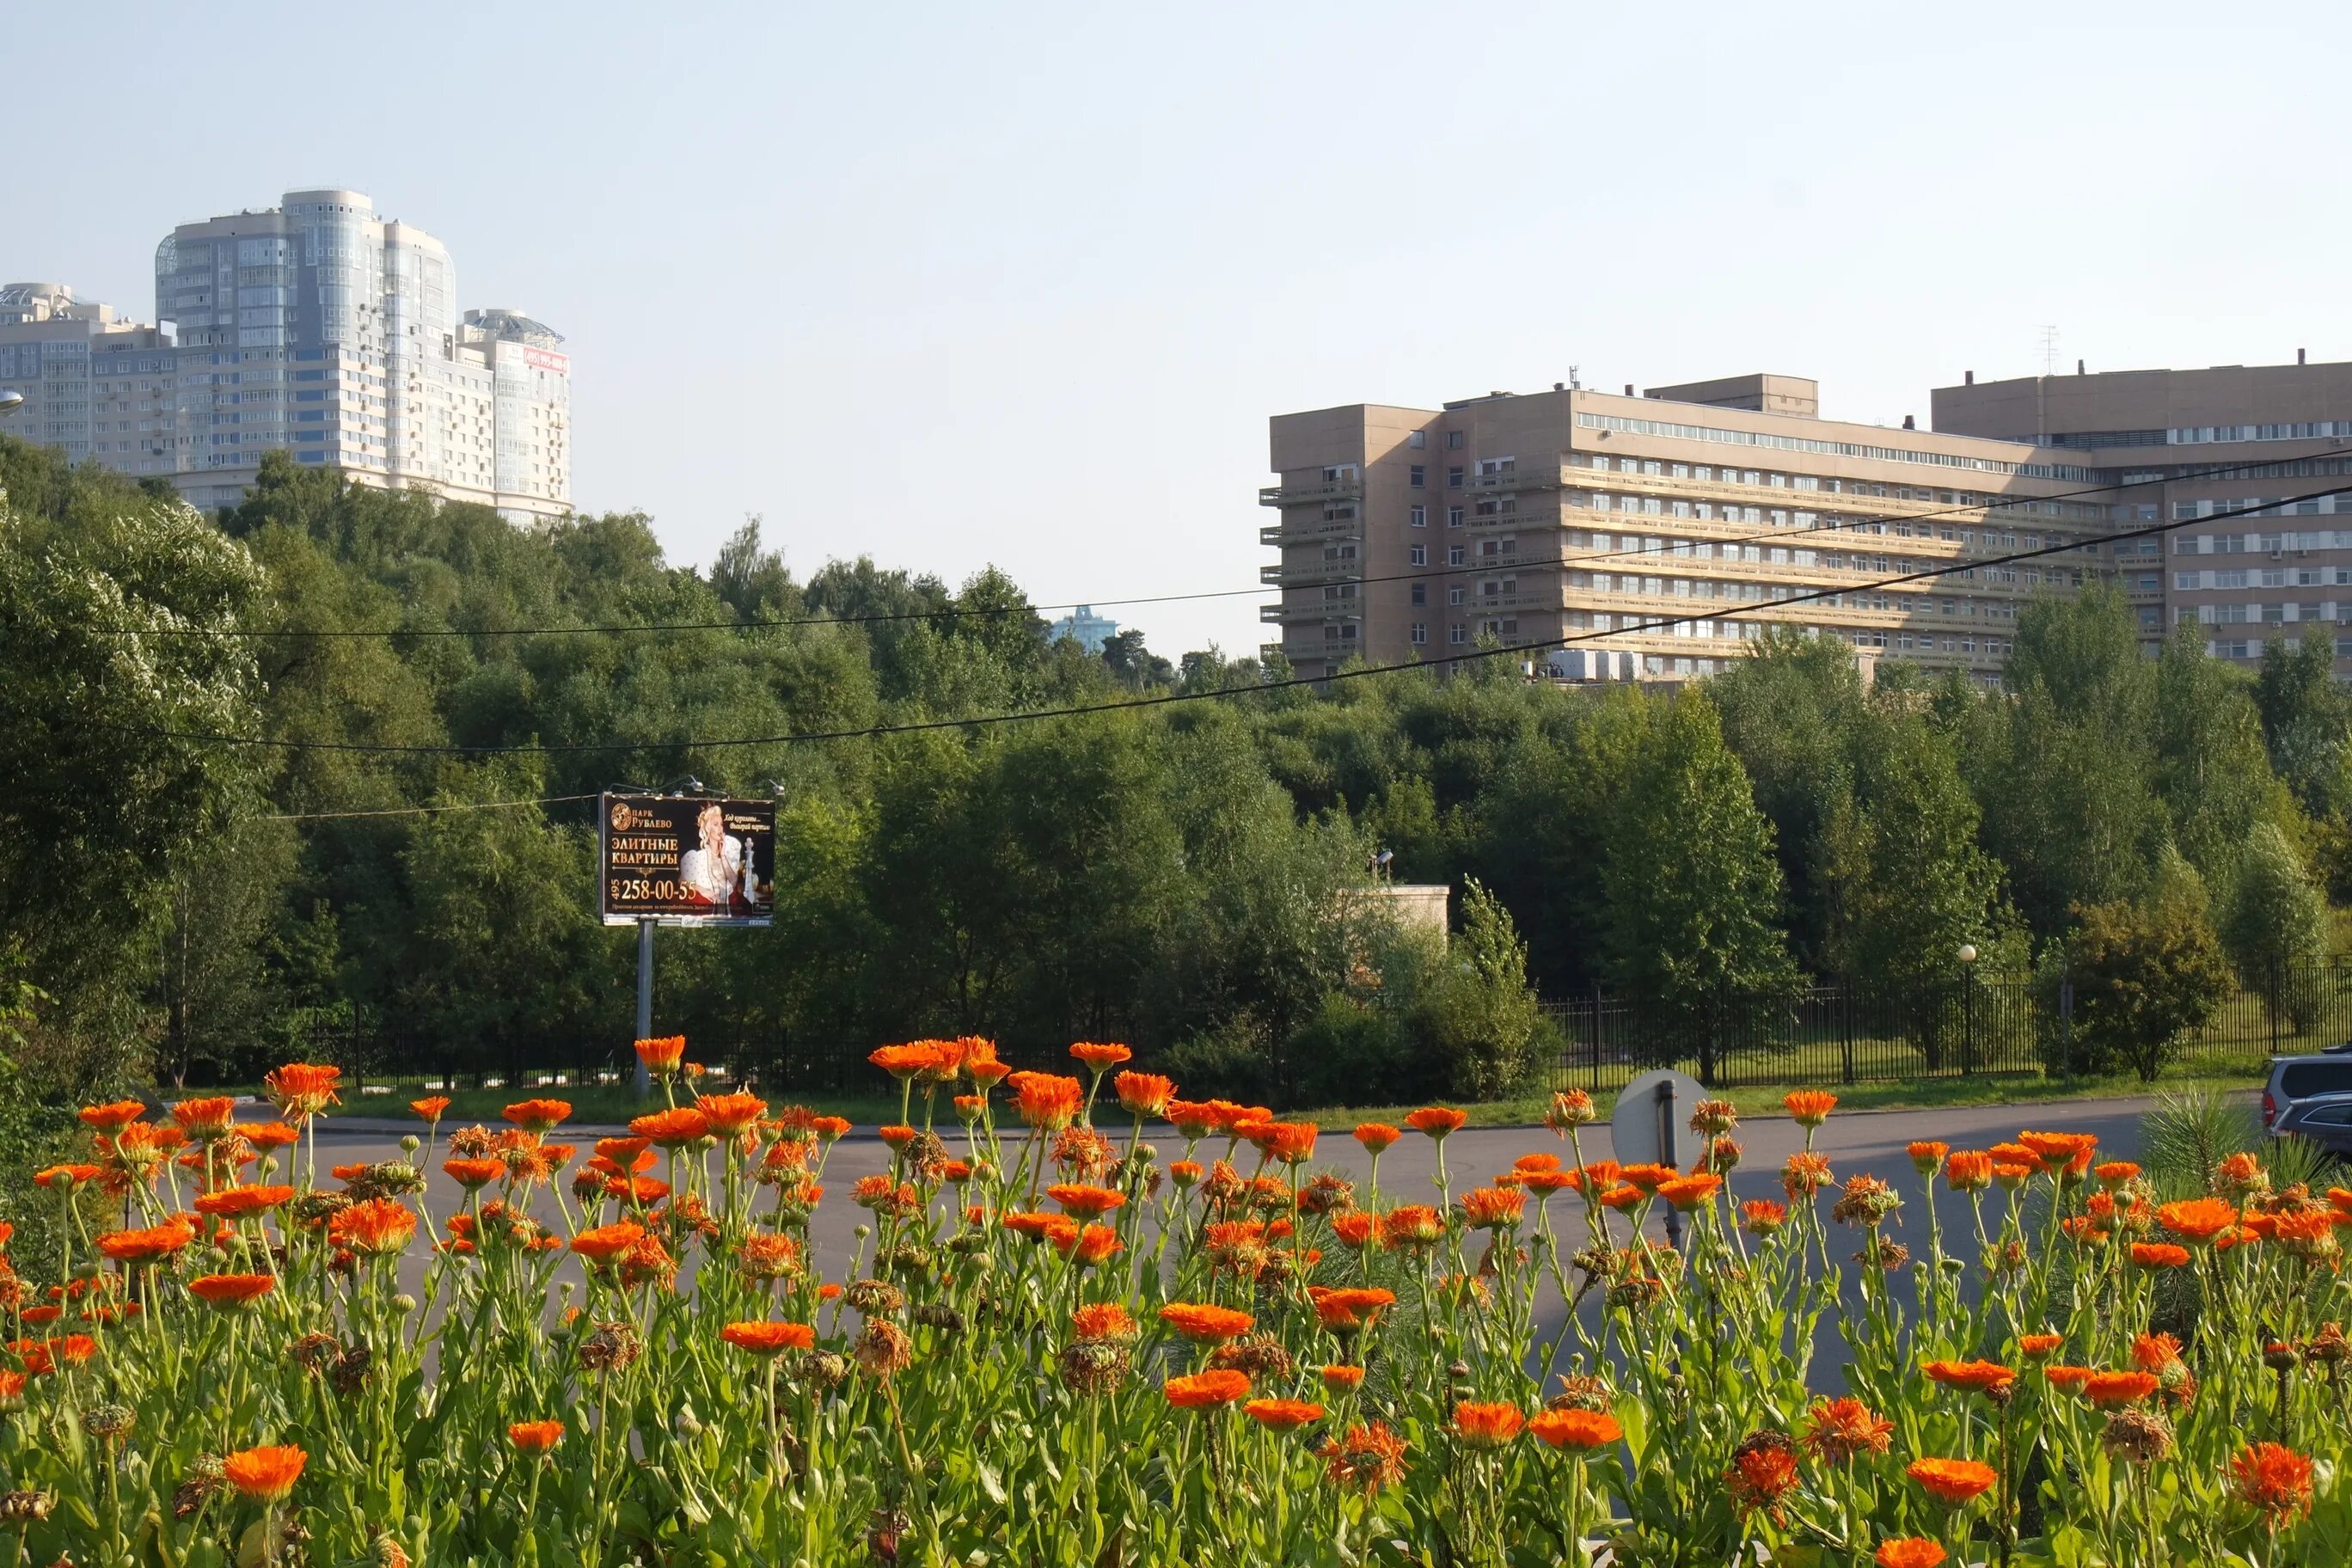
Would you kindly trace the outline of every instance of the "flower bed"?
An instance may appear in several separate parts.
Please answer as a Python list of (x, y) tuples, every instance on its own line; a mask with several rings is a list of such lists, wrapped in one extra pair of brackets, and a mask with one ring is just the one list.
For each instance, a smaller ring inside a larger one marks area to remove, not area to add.
[[(41, 1173), (66, 1220), (58, 1288), (6, 1279), (13, 1371), (0, 1372), (0, 1563), (1515, 1563), (1720, 1564), (1766, 1550), (1788, 1564), (2338, 1563), (2352, 1559), (2340, 1475), (2347, 1432), (2338, 1237), (2352, 1192), (2273, 1191), (2252, 1155), (2232, 1157), (2209, 1196), (2158, 1205), (2134, 1165), (2101, 1162), (2086, 1135), (2031, 1132), (1985, 1152), (1912, 1144), (1925, 1219), (1904, 1227), (1905, 1193), (1867, 1174), (1839, 1183), (1811, 1140), (1834, 1099), (1790, 1095), (1807, 1145), (1780, 1173), (1786, 1201), (1733, 1200), (1734, 1113), (1719, 1101), (1695, 1110), (1704, 1153), (1692, 1171), (1583, 1160), (1584, 1096), (1555, 1100), (1552, 1146), (1458, 1182), (1444, 1163), (1461, 1113), (1438, 1107), (1355, 1131), (1362, 1183), (1317, 1167), (1318, 1129), (1226, 1102), (1187, 1102), (1111, 1044), (1074, 1045), (1079, 1073), (1012, 1072), (984, 1041), (919, 1042), (874, 1053), (900, 1095), (888, 1166), (844, 1194), (866, 1212), (852, 1258), (820, 1258), (806, 1232), (842, 1123), (736, 1093), (693, 1095), (679, 1040), (640, 1042), (670, 1103), (586, 1152), (559, 1141), (571, 1107), (550, 1099), (508, 1106), (503, 1129), (442, 1131), (443, 1100), (416, 1101), (424, 1130), (400, 1161), (317, 1170), (315, 1124), (337, 1100), (335, 1069), (297, 1063), (270, 1078), (278, 1121), (236, 1124), (227, 1100), (184, 1100), (154, 1125), (133, 1101), (89, 1108), (89, 1159)], [(1380, 1186), (1380, 1154), (1406, 1135), (1436, 1142), (1433, 1202), (1398, 1202)], [(1817, 1329), (1834, 1319), (1847, 1351), (1841, 1394), (1824, 1398), (1807, 1379)], [(1937, 1184), (1967, 1194), (1968, 1227), (1946, 1235), (1931, 1202)], [(1164, 1160), (1144, 1134), (1165, 1122), (1182, 1148)], [(1668, 1210), (1688, 1232), (1679, 1249), (1654, 1236)], [(460, 1197), (440, 1202), (425, 1176), (436, 1163)]]

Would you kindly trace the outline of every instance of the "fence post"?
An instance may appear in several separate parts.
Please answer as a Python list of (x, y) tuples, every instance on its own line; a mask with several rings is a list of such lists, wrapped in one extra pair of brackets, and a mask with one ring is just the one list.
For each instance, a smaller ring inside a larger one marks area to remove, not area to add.
[(2059, 994), (2060, 1026), (2062, 1039), (2062, 1069), (2063, 1081), (2070, 1089), (2072, 1085), (2072, 1023), (2074, 998), (2070, 969), (2062, 968), (2062, 978)]
[(1596, 981), (1591, 990), (1591, 1091), (1597, 1094), (1601, 1091), (1602, 1040), (1602, 1005), (1601, 987)]
[(1841, 979), (1839, 1014), (1841, 1028), (1841, 1046), (1843, 1082), (1849, 1086), (1856, 1082), (1856, 1037), (1854, 1009), (1854, 980), (1850, 974)]
[(1965, 1077), (1972, 1075), (1975, 1054), (1973, 1021), (1974, 1010), (1974, 993), (1973, 964), (1963, 960), (1964, 1017), (1964, 1036), (1961, 1069), (1961, 1076)]

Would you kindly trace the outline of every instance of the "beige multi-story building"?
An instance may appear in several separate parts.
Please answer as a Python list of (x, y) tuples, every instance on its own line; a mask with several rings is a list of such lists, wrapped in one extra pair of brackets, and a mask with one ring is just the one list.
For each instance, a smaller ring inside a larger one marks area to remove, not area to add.
[[(2021, 604), (2037, 593), (2072, 590), (2113, 563), (2094, 547), (2005, 566), (1969, 562), (2089, 539), (2111, 526), (2112, 497), (2078, 493), (2105, 481), (2078, 453), (2017, 441), (1821, 420), (1811, 380), (1759, 374), (1614, 395), (1563, 385), (1535, 395), (1492, 394), (1429, 409), (1361, 405), (1274, 417), (1271, 462), (1281, 481), (1259, 494), (1282, 518), (1260, 534), (1283, 558), (1261, 574), (1282, 594), (1261, 616), (1283, 629), (1278, 649), (1301, 676), (1327, 676), (1352, 658), (1385, 664), (1463, 654), (1487, 641), (1520, 647), (1559, 679), (1676, 679), (1717, 673), (1770, 622), (1794, 623), (1881, 655), (1995, 680)], [(1936, 579), (1881, 588), (1881, 579), (1945, 564), (1959, 568)]]
[[(2352, 363), (2309, 364), (2300, 353), (2294, 364), (2051, 375), (1937, 388), (1931, 397), (1937, 429), (2026, 441), (2095, 468), (2112, 483), (2118, 527), (2167, 525), (2168, 532), (2119, 547), (2114, 562), (2150, 647), (2178, 621), (2193, 621), (2204, 627), (2210, 652), (2231, 659), (2259, 658), (2268, 639), (2330, 638), (2340, 673), (2352, 672), (2352, 493), (2289, 501), (2352, 477)], [(2259, 510), (2200, 528), (2200, 520), (2248, 508)]]
[(176, 358), (171, 333), (153, 325), (127, 321), (107, 304), (76, 299), (70, 287), (54, 281), (0, 284), (0, 392), (17, 392), (25, 404), (2, 429), (26, 439), (58, 447), (71, 462), (94, 459), (127, 472), (156, 472), (173, 408)]

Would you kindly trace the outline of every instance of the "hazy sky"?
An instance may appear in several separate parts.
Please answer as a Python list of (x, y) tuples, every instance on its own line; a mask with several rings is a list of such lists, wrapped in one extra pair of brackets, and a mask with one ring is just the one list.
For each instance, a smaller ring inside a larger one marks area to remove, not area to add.
[(993, 561), (1044, 603), (1230, 589), (1236, 597), (1111, 610), (1170, 656), (1208, 641), (1254, 650), (1268, 414), (1368, 400), (1425, 405), (1492, 389), (1666, 383), (1763, 369), (1819, 377), (1828, 415), (1896, 424), (1939, 382), (2033, 373), (2047, 322), (2068, 370), (2352, 358), (2343, 86), (2352, 16), (2342, 5), (1304, 5), (1058, 6), (171, 5), (87, 3), (38, 29), (8, 26), (0, 151), (0, 278), (53, 279), (151, 317), (152, 247), (174, 223), (273, 203), (289, 188), (350, 185), (449, 245), (464, 306), (513, 305), (554, 325), (574, 356), (574, 500), (584, 510), (643, 508), (676, 560), (702, 563), (751, 511), (799, 573), (857, 552), (956, 580)]

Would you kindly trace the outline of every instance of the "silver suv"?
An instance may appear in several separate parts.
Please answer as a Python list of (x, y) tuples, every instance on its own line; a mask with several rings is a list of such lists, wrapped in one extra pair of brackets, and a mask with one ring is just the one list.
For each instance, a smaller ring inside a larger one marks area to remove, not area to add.
[(2262, 1096), (2261, 1111), (2265, 1132), (2278, 1132), (2282, 1118), (2296, 1102), (2322, 1096), (2352, 1093), (2352, 1042), (2333, 1047), (2324, 1053), (2274, 1058), (2271, 1059), (2271, 1070)]

